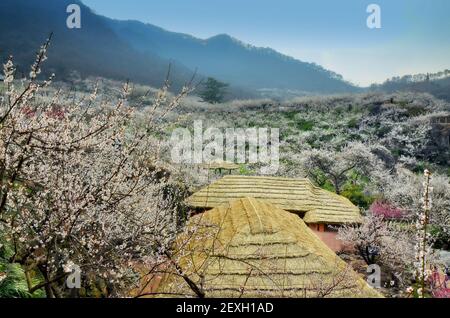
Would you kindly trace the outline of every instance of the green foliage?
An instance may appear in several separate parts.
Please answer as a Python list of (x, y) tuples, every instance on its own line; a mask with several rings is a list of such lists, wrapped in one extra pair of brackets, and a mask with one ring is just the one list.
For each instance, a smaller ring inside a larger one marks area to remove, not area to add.
[[(372, 196), (366, 194), (364, 190), (365, 188), (365, 180), (357, 176), (354, 176), (343, 186), (340, 194), (350, 200), (351, 202), (359, 207), (366, 209), (374, 202), (376, 198)], [(321, 171), (317, 170), (312, 175), (315, 182), (323, 189), (332, 192), (337, 192), (333, 185)]]
[(449, 231), (442, 227), (434, 225), (430, 225), (430, 233), (433, 238), (434, 238), (434, 242), (433, 247), (437, 249), (450, 250), (450, 231)]
[(412, 171), (418, 174), (424, 173), (422, 172), (427, 168), (428, 164), (426, 162), (420, 161), (412, 168)]
[(331, 192), (335, 192), (335, 189), (333, 185), (329, 180), (325, 174), (319, 169), (315, 169), (311, 171), (310, 170), (310, 175), (316, 184), (317, 185), (323, 189)]
[(296, 126), (299, 130), (304, 131), (310, 131), (312, 130), (314, 126), (314, 122), (312, 121), (301, 119), (297, 121)]
[(391, 153), (395, 158), (399, 158), (401, 156), (402, 152), (402, 150), (398, 148), (393, 148), (392, 150), (391, 148)]
[[(18, 264), (12, 264), (8, 263), (3, 260), (0, 260), (0, 273), (6, 273), (6, 278), (0, 282), (0, 298), (44, 298), (45, 294), (43, 290), (38, 290), (31, 294), (28, 289), (23, 268)], [(35, 277), (32, 281), (33, 286), (39, 284), (40, 280)]]
[(326, 190), (332, 192), (336, 192), (336, 191), (333, 185), (330, 181), (326, 180), (321, 187)]
[(404, 100), (396, 102), (394, 100), (394, 103), (400, 105), (401, 107), (405, 107), (409, 104), (408, 103), (407, 101), (402, 101)]
[(347, 124), (347, 127), (351, 129), (355, 129), (359, 127), (358, 119), (357, 118), (353, 118), (349, 120)]
[(375, 130), (375, 134), (379, 137), (383, 137), (387, 135), (391, 130), (391, 127), (387, 126), (379, 125)]
[(359, 207), (366, 209), (368, 209), (370, 206), (375, 200), (375, 198), (364, 193), (364, 186), (363, 186), (359, 184), (349, 183), (345, 185), (341, 194), (343, 196), (350, 200), (351, 202)]
[(240, 164), (239, 167), (239, 174), (242, 175), (252, 175), (256, 172), (250, 169), (244, 164)]
[[(364, 190), (366, 185), (369, 181), (364, 177), (360, 176), (356, 173), (352, 173), (350, 178), (342, 187), (341, 191), (341, 195), (347, 198), (354, 204), (362, 208), (366, 209), (374, 202), (376, 198), (372, 196), (366, 194)], [(333, 185), (323, 172), (317, 169), (309, 173), (317, 185), (323, 189), (332, 192), (337, 192)]]
[(321, 136), (319, 137), (321, 138), (318, 138), (319, 141), (323, 143), (328, 143), (332, 141), (332, 140), (335, 136), (335, 134), (325, 134)]
[[(11, 246), (4, 238), (0, 231), (0, 275), (6, 275), (6, 278), (0, 281), (0, 298), (32, 298), (45, 297), (43, 291), (39, 290), (32, 294), (29, 293), (24, 271), (20, 264), (10, 263), (9, 260), (13, 253)], [(35, 278), (31, 280), (33, 285), (40, 283), (39, 280)]]
[(348, 199), (354, 204), (364, 209), (368, 209), (376, 199), (375, 197), (370, 195), (366, 194), (364, 190), (365, 190), (366, 186), (370, 181), (366, 176), (363, 176), (355, 172), (352, 172), (350, 179), (346, 182), (342, 188), (341, 195)]
[(28, 292), (27, 284), (24, 278), (24, 273), (20, 265), (14, 264), (10, 264), (1, 259), (0, 264), (0, 274), (5, 275), (7, 277), (0, 282), (0, 298), (28, 298), (32, 296)]
[(289, 120), (293, 121), (298, 113), (299, 112), (293, 111), (286, 111), (288, 112), (283, 112), (284, 117)]
[(213, 104), (222, 102), (226, 93), (226, 89), (229, 85), (225, 83), (219, 81), (211, 77), (209, 77), (203, 86), (203, 90), (199, 93), (199, 96), (204, 100), (202, 101), (208, 102)]

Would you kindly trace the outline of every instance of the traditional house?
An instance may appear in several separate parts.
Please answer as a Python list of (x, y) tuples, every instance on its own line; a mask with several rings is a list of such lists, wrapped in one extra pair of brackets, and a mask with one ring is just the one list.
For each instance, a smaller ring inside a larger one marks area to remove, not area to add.
[(167, 271), (155, 293), (162, 295), (178, 295), (184, 297), (194, 296), (219, 297), (382, 297), (379, 293), (372, 288), (311, 231), (299, 217), (292, 213), (283, 210), (265, 200), (250, 198), (240, 198), (218, 206), (204, 213), (198, 214), (189, 220), (186, 231), (177, 238), (175, 245), (181, 252), (177, 261), (177, 271), (184, 274), (170, 274), (175, 271)]
[(299, 179), (272, 177), (227, 176), (200, 190), (187, 199), (187, 203), (198, 213), (216, 207), (233, 200), (245, 197), (252, 197), (262, 201), (269, 202), (284, 210), (295, 213), (334, 251), (342, 250), (345, 246), (336, 237), (338, 227), (343, 224), (353, 224), (361, 222), (360, 210), (347, 199), (343, 197), (315, 186), (307, 179)]

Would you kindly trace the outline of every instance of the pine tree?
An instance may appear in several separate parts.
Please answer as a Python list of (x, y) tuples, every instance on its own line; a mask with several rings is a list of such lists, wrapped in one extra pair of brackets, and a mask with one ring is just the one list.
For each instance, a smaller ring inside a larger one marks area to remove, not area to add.
[(226, 89), (229, 85), (225, 83), (219, 81), (211, 77), (209, 77), (206, 81), (203, 86), (203, 90), (199, 93), (199, 95), (203, 100), (203, 101), (211, 103), (218, 103), (222, 102), (226, 93)]

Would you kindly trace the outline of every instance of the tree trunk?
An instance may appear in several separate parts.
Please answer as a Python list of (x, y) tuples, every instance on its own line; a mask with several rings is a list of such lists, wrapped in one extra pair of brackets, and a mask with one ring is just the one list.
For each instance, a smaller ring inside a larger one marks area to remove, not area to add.
[(341, 191), (339, 184), (339, 182), (337, 178), (334, 178), (333, 183), (335, 189), (335, 193), (339, 195), (340, 195)]
[(46, 268), (45, 266), (41, 265), (37, 267), (39, 268), (39, 270), (41, 273), (44, 279), (45, 285), (44, 287), (47, 299), (48, 298), (55, 298), (55, 295), (51, 286), (51, 285)]

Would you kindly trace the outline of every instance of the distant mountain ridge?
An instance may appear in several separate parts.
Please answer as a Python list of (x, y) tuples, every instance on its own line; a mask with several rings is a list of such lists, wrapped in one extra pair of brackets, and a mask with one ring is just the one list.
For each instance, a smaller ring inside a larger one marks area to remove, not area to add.
[(105, 18), (107, 22), (120, 38), (141, 52), (154, 52), (164, 58), (176, 60), (191, 69), (197, 68), (201, 73), (216, 77), (232, 84), (254, 89), (262, 89), (273, 88), (325, 93), (354, 92), (360, 89), (343, 80), (342, 76), (327, 70), (315, 64), (303, 62), (282, 54), (270, 48), (260, 48), (245, 43), (226, 34), (220, 34), (207, 39), (199, 39), (186, 34), (171, 32), (150, 24), (146, 24), (136, 21), (122, 21)]
[[(312, 63), (306, 63), (287, 56), (268, 48), (258, 48), (244, 43), (225, 34), (218, 35), (205, 40), (199, 39), (186, 34), (170, 32), (156, 26), (135, 21), (120, 21), (107, 18), (96, 14), (79, 0), (0, 0), (0, 55), (3, 60), (7, 55), (13, 54), (22, 71), (33, 61), (34, 54), (50, 32), (54, 32), (54, 39), (50, 48), (49, 57), (45, 70), (56, 73), (59, 79), (65, 79), (70, 72), (76, 70), (82, 77), (91, 76), (99, 76), (122, 80), (127, 79), (160, 87), (170, 63), (173, 67), (172, 80), (176, 86), (180, 86), (189, 79), (197, 68), (201, 76), (212, 76), (245, 90), (270, 89), (288, 89), (316, 93), (337, 93), (358, 91), (358, 88), (343, 80), (341, 76)], [(82, 28), (78, 30), (71, 30), (66, 27), (66, 9), (69, 4), (79, 4), (82, 10)]]
[(405, 75), (401, 77), (397, 76), (389, 79), (385, 82), (396, 82), (401, 83), (399, 82), (408, 83), (420, 82), (429, 81), (434, 81), (443, 80), (449, 77), (450, 77), (450, 70), (446, 69), (446, 70), (434, 73), (427, 73), (425, 74), (423, 73), (411, 75)]
[(407, 75), (400, 77), (394, 77), (381, 84), (375, 84), (370, 87), (370, 90), (375, 91), (380, 91), (390, 93), (401, 91), (407, 91), (428, 93), (440, 99), (450, 102), (450, 70), (447, 69), (443, 71), (434, 73), (422, 74)]

